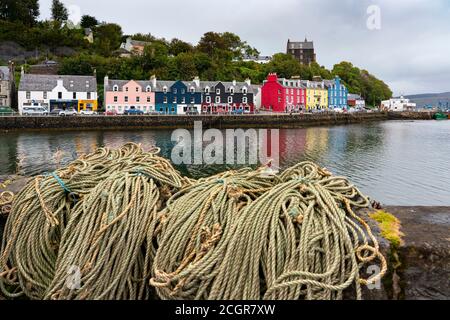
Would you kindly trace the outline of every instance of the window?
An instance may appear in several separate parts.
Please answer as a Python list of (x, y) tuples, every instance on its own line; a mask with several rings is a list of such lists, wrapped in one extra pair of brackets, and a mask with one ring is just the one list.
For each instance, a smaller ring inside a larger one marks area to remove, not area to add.
[(221, 103), (221, 99), (220, 96), (216, 96), (215, 101), (215, 103)]
[(151, 101), (151, 97), (147, 97), (147, 102), (150, 103)]
[(127, 102), (128, 102), (129, 98), (128, 100), (128, 96), (125, 96), (124, 101)]
[(27, 91), (26, 94), (26, 99), (31, 99), (31, 92)]
[(242, 90), (243, 95), (244, 94), (247, 94), (248, 90), (245, 86)]
[(128, 86), (127, 88), (126, 86), (125, 91), (128, 92), (129, 90)]
[(286, 94), (289, 94), (289, 89), (286, 89)]
[(114, 102), (118, 103), (116, 102), (118, 102), (118, 97), (116, 96), (114, 96)]
[(177, 103), (177, 98), (175, 95), (173, 98), (173, 103), (177, 104), (175, 103)]
[(58, 92), (58, 99), (62, 99), (62, 92)]
[(114, 85), (113, 90), (114, 92), (118, 92), (118, 88), (119, 90), (118, 85)]
[(281, 90), (279, 88), (278, 93), (279, 94), (281, 94)]
[(195, 88), (191, 87), (190, 90), (191, 93), (194, 93), (195, 92)]
[(181, 94), (185, 94), (185, 89), (181, 89)]
[(138, 102), (140, 102), (140, 97), (136, 97), (136, 102), (140, 103)]
[(164, 93), (167, 93), (167, 87), (164, 87), (163, 90)]
[(74, 100), (77, 99), (77, 95), (76, 92), (73, 92), (73, 98)]
[(230, 96), (228, 98), (228, 103), (231, 104), (233, 103), (233, 98), (234, 97)]
[(234, 94), (235, 90), (232, 86), (230, 89), (230, 93), (233, 94)]
[(46, 93), (45, 91), (43, 94), (43, 99), (47, 99), (48, 95), (47, 91)]
[(191, 97), (191, 104), (194, 104), (195, 102), (195, 97)]
[(208, 87), (205, 88), (205, 93), (208, 94), (210, 93), (210, 88)]
[(146, 92), (151, 92), (151, 87), (149, 86), (146, 87)]
[(242, 102), (243, 104), (247, 104), (248, 102), (248, 98), (247, 97), (243, 97)]
[(90, 100), (91, 98), (91, 92), (88, 92), (87, 95), (87, 99)]
[(134, 88), (136, 89), (136, 92), (139, 92), (139, 87)]
[(166, 97), (164, 97), (163, 103), (167, 104), (168, 102), (168, 98)]
[(220, 89), (216, 89), (216, 94), (218, 94), (218, 96), (221, 92), (221, 90)]
[(186, 98), (184, 97), (182, 97), (182, 104), (185, 104), (186, 102)]
[(212, 97), (208, 96), (206, 98), (206, 103), (211, 103), (211, 98)]
[(175, 87), (173, 90), (174, 95), (175, 94), (177, 94), (177, 89)]

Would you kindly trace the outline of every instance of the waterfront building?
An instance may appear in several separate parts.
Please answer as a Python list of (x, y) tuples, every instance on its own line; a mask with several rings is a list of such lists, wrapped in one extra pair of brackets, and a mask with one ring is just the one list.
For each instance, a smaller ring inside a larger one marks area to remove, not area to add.
[(408, 111), (412, 111), (416, 110), (417, 106), (416, 103), (414, 103), (410, 102), (410, 100), (402, 96), (399, 98), (393, 98), (389, 100), (382, 101), (381, 104), (381, 109), (383, 110), (399, 112)]
[(104, 82), (105, 110), (108, 112), (112, 112), (118, 114), (124, 114), (125, 110), (136, 109), (146, 113), (154, 112), (156, 100), (155, 97), (155, 87), (152, 81), (117, 80), (110, 80), (108, 76), (105, 76)]
[(203, 96), (202, 101), (202, 113), (210, 114), (223, 113), (253, 113), (255, 110), (255, 95), (257, 95), (249, 79), (244, 82), (239, 82), (235, 81), (229, 82), (223, 82), (199, 81)]
[(255, 111), (259, 111), (261, 109), (262, 103), (262, 86), (260, 85), (252, 85), (254, 96), (254, 107)]
[(338, 108), (343, 109), (347, 109), (348, 105), (348, 90), (341, 80), (337, 75), (334, 80), (324, 80), (325, 85), (328, 89), (328, 98), (329, 108), (332, 109)]
[(348, 94), (348, 106), (352, 108), (358, 109), (360, 110), (365, 108), (366, 106), (365, 100), (359, 95), (355, 94)]
[(36, 106), (41, 106), (45, 108), (50, 112), (55, 109), (69, 110), (73, 108), (79, 112), (82, 110), (87, 111), (96, 111), (98, 106), (97, 84), (96, 77), (92, 76), (53, 75), (45, 75), (25, 74), (22, 68), (22, 73), (18, 93), (18, 99), (19, 113), (22, 113), (23, 107)]
[(202, 94), (198, 78), (190, 82), (180, 81), (164, 81), (158, 80), (154, 77), (152, 77), (153, 84), (155, 87), (155, 91), (156, 111), (162, 114), (184, 114), (192, 112), (196, 112), (201, 113), (202, 98)]
[(323, 110), (328, 109), (329, 105), (328, 100), (328, 96), (329, 92), (326, 86), (324, 81), (316, 81), (302, 80), (302, 84), (306, 87), (306, 107), (308, 111), (317, 110)]
[(278, 113), (298, 111), (305, 110), (306, 104), (306, 88), (300, 79), (290, 79), (278, 78), (277, 74), (271, 73), (264, 82), (262, 89), (262, 96), (261, 109), (264, 110)]
[(0, 66), (0, 107), (6, 106), (11, 107), (13, 106), (14, 98), (15, 85), (14, 74), (14, 63), (10, 63), (10, 66)]
[(307, 65), (312, 64), (310, 63), (316, 62), (316, 56), (313, 42), (309, 41), (305, 38), (305, 42), (292, 42), (288, 38), (287, 47), (287, 54), (291, 55), (298, 61), (302, 64)]

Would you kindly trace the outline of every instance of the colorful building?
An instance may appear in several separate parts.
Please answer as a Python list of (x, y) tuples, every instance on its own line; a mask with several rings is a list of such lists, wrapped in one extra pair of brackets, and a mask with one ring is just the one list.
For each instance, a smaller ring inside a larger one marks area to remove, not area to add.
[(324, 80), (325, 84), (328, 88), (328, 98), (329, 108), (332, 109), (338, 108), (343, 109), (347, 109), (348, 105), (348, 90), (341, 80), (337, 75), (334, 80)]
[(199, 84), (195, 81), (190, 82), (176, 81), (158, 81), (154, 78), (155, 91), (156, 111), (162, 114), (185, 114), (191, 112), (201, 112), (202, 94)]
[(92, 76), (51, 75), (47, 75), (25, 74), (23, 69), (18, 92), (18, 101), (19, 113), (22, 113), (23, 107), (36, 106), (40, 106), (45, 108), (50, 112), (55, 109), (69, 110), (74, 109), (78, 111), (84, 110), (97, 111), (97, 82), (96, 77)]
[(283, 112), (292, 112), (305, 110), (307, 94), (306, 93), (306, 88), (300, 79), (290, 79), (278, 78), (276, 74), (269, 74), (266, 81), (264, 83), (262, 88), (261, 107), (262, 110), (280, 113)]
[(107, 75), (104, 80), (105, 104), (105, 110), (108, 112), (113, 112), (119, 114), (123, 114), (125, 110), (136, 109), (148, 113), (155, 111), (155, 93), (154, 91), (155, 87), (151, 81), (117, 80), (110, 80)]
[(329, 104), (328, 99), (329, 93), (324, 81), (311, 81), (307, 80), (307, 81), (302, 80), (302, 84), (306, 87), (306, 107), (308, 111), (317, 110), (323, 110), (328, 109)]
[(245, 82), (239, 82), (235, 81), (229, 82), (213, 82), (205, 81), (199, 82), (203, 94), (202, 109), (202, 113), (209, 114), (232, 113), (254, 113), (255, 109), (255, 97), (258, 93), (253, 91), (256, 89), (251, 84), (250, 80), (246, 80)]

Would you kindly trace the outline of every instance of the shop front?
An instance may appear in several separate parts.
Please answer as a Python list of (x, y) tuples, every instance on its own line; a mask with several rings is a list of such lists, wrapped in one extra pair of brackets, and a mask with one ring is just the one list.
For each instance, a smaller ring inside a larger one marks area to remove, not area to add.
[(85, 111), (91, 111), (96, 112), (98, 108), (98, 101), (96, 100), (79, 100), (78, 103), (77, 110), (78, 112)]

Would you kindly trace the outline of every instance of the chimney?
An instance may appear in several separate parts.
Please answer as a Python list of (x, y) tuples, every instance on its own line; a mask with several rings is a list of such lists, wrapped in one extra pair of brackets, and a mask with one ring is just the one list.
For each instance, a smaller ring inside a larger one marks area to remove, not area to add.
[(200, 87), (200, 79), (197, 75), (193, 80), (193, 82), (197, 85), (195, 86)]
[(21, 76), (24, 76), (25, 75), (25, 71), (23, 66), (21, 66)]
[(97, 76), (97, 70), (98, 69), (94, 68), (93, 73), (94, 76)]
[(151, 82), (154, 89), (156, 87), (157, 81), (156, 75), (152, 75), (150, 79)]
[(109, 87), (109, 75), (106, 75), (104, 79), (104, 87), (105, 89)]
[(236, 80), (233, 80), (232, 82), (234, 87), (235, 85), (236, 87), (236, 82), (237, 84)]
[(248, 77), (245, 81), (245, 84), (246, 82), (248, 86), (249, 85), (250, 87), (251, 83), (251, 81)]

